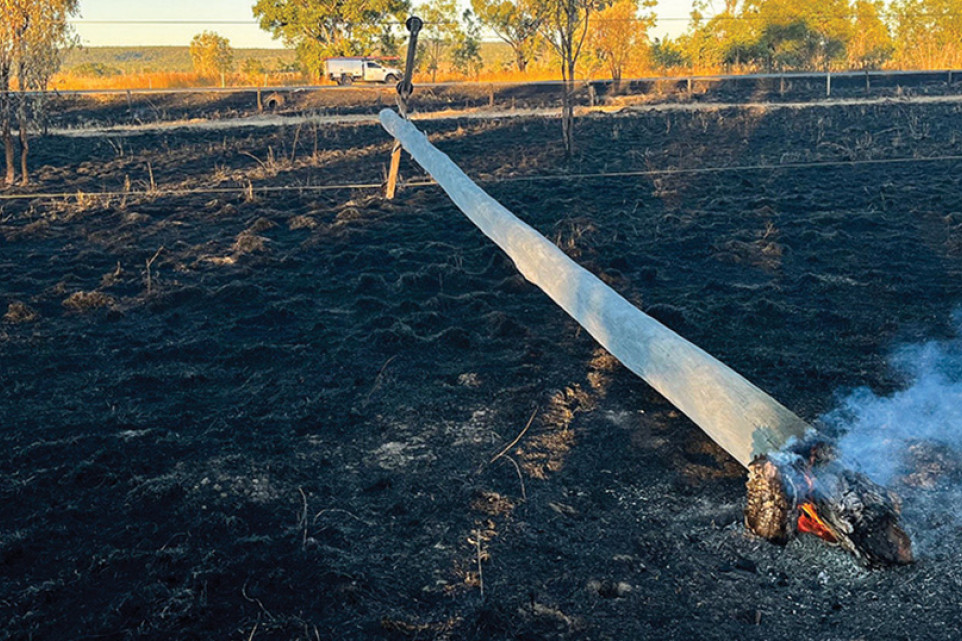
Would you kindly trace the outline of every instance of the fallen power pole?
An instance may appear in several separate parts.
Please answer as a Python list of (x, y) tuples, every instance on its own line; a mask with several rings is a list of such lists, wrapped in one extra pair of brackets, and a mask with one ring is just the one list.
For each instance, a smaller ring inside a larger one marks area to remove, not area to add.
[(746, 526), (755, 533), (773, 542), (786, 543), (800, 532), (811, 533), (858, 556), (866, 565), (880, 566), (912, 562), (912, 542), (900, 525), (900, 498), (862, 474), (841, 466), (834, 451), (808, 424), (739, 374), (634, 306), (481, 189), (451, 159), (440, 151), (410, 122), (388, 109), (380, 112), (380, 123), (413, 158), (430, 174), (465, 215), (512, 259), (522, 275), (541, 289), (615, 357), (678, 408), (736, 460), (749, 469)]
[(780, 450), (792, 439), (801, 439), (810, 428), (808, 424), (735, 371), (632, 305), (606, 284), (565, 255), (560, 249), (474, 184), (451, 159), (433, 146), (413, 124), (388, 109), (379, 112), (382, 125), (440, 185), (452, 200), (478, 228), (508, 254), (522, 274), (541, 289), (630, 370), (638, 375), (706, 432), (717, 443), (745, 467), (757, 456)]

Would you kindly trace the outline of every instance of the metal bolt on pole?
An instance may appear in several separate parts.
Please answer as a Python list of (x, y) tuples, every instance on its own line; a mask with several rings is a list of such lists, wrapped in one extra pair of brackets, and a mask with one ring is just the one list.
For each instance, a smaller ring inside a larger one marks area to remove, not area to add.
[[(415, 63), (418, 35), (423, 25), (423, 21), (418, 16), (412, 16), (404, 23), (410, 34), (403, 79), (397, 85), (397, 102), (400, 115), (406, 119), (408, 114), (408, 100), (413, 93), (412, 77)], [(392, 151), (391, 161), (385, 196), (388, 200), (394, 199), (396, 192), (398, 175), (402, 149), (400, 141), (396, 140)]]

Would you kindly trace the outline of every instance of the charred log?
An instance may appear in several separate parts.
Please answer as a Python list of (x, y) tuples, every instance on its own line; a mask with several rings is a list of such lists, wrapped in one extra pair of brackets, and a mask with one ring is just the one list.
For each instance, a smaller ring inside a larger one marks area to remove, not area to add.
[(778, 466), (770, 460), (759, 458), (750, 465), (747, 485), (748, 491), (748, 502), (745, 512), (746, 525), (753, 532), (774, 543), (783, 545), (788, 543), (796, 534), (796, 502), (793, 496), (789, 494), (790, 487), (786, 484)]
[(913, 562), (911, 541), (900, 525), (900, 500), (894, 493), (872, 481), (865, 475), (843, 467), (834, 457), (834, 451), (823, 443), (797, 446), (791, 451), (756, 458), (749, 466), (748, 499), (745, 515), (746, 525), (752, 532), (775, 543), (785, 544), (800, 533), (810, 533), (853, 554), (871, 568)]

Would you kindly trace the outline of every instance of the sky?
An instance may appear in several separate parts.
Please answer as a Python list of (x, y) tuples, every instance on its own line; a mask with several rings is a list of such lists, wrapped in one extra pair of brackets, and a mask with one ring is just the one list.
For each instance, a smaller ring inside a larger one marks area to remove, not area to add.
[[(272, 39), (269, 33), (261, 31), (254, 20), (251, 10), (254, 0), (156, 0), (149, 2), (142, 0), (80, 0), (80, 15), (74, 22), (83, 46), (186, 46), (195, 34), (205, 30), (215, 31), (230, 40), (233, 48), (261, 48), (282, 47), (281, 43)], [(660, 0), (656, 11), (663, 19), (654, 29), (652, 36), (677, 35), (685, 30), (691, 6), (690, 0)], [(171, 21), (191, 24), (130, 24), (129, 21)], [(458, 0), (463, 4), (467, 4), (466, 0)]]

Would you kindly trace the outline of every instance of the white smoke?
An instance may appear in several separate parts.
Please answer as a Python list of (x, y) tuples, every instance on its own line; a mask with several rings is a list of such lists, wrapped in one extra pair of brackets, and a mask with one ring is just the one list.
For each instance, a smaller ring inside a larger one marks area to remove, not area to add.
[(861, 470), (882, 485), (891, 484), (899, 474), (905, 473), (905, 455), (912, 444), (925, 443), (950, 449), (952, 454), (962, 458), (962, 309), (953, 314), (958, 337), (947, 341), (931, 341), (917, 345), (906, 346), (895, 350), (890, 363), (905, 379), (907, 387), (890, 395), (879, 396), (867, 388), (857, 388), (841, 401), (840, 406), (821, 419), (842, 435), (837, 445), (843, 463)]
[(905, 384), (901, 390), (889, 395), (879, 395), (866, 388), (855, 389), (842, 400), (837, 409), (821, 418), (841, 436), (837, 442), (840, 459), (846, 466), (866, 473), (876, 482), (896, 490), (903, 498), (903, 523), (911, 535), (917, 558), (953, 558), (957, 551), (957, 534), (962, 524), (962, 515), (957, 508), (962, 502), (962, 308), (954, 314), (955, 339), (905, 346), (894, 351), (889, 363), (902, 375)]

